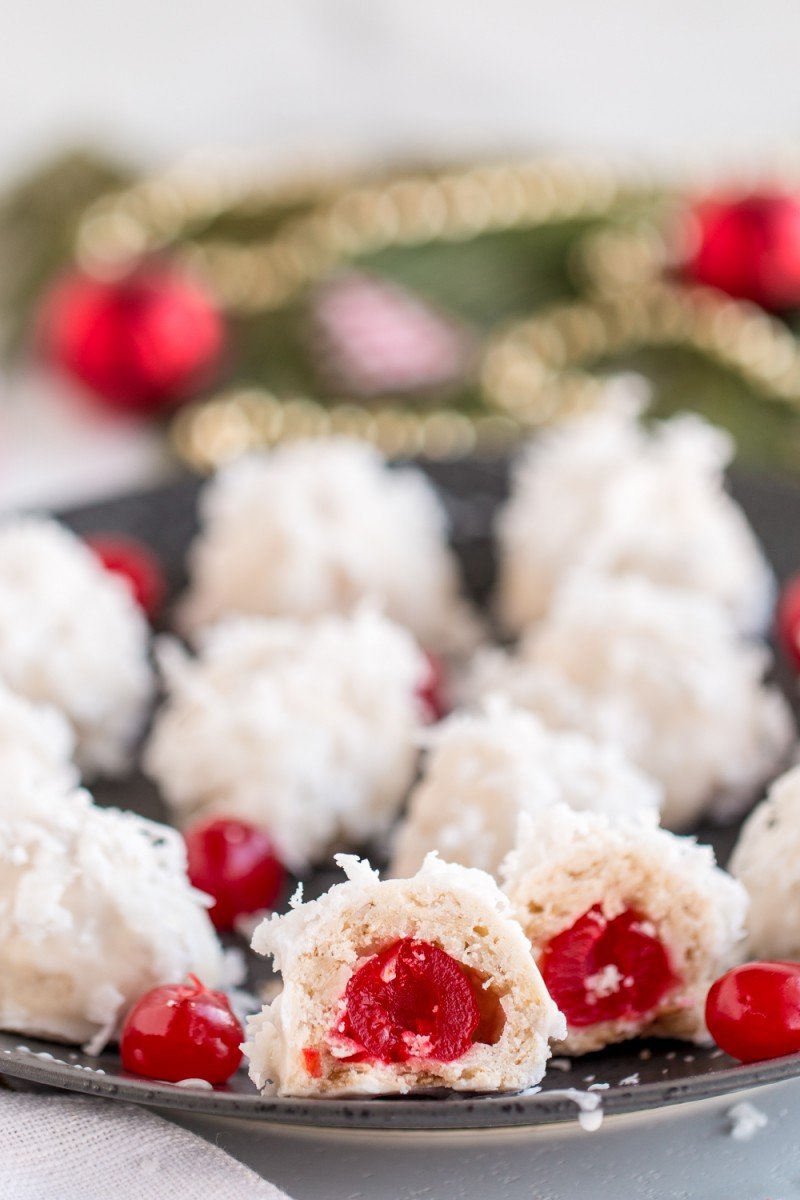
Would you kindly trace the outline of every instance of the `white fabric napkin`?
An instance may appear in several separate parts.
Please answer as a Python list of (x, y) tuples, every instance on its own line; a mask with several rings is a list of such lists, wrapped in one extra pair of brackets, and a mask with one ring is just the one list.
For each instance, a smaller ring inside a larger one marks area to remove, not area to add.
[(129, 1200), (188, 1200), (288, 1200), (285, 1194), (217, 1147), (146, 1110), (112, 1101), (66, 1096), (0, 1092), (0, 1200)]

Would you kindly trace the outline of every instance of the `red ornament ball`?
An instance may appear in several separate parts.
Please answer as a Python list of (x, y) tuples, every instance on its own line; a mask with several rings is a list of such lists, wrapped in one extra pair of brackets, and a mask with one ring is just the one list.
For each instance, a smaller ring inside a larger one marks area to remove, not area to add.
[(709, 1031), (721, 1049), (742, 1062), (765, 1060), (800, 1052), (800, 962), (765, 961), (746, 964), (733, 968), (715, 982), (709, 991), (706, 1004), (706, 1020)]
[(794, 669), (800, 671), (800, 574), (790, 579), (782, 589), (776, 612), (775, 630), (777, 640)]
[(107, 570), (124, 578), (130, 587), (135, 599), (149, 619), (154, 619), (161, 609), (166, 593), (166, 585), (159, 561), (150, 549), (137, 540), (116, 534), (99, 534), (87, 537), (86, 542)]
[(227, 1081), (239, 1067), (242, 1057), (243, 1030), (225, 995), (208, 989), (193, 975), (187, 984), (171, 984), (153, 989), (140, 998), (126, 1018), (120, 1041), (122, 1065), (126, 1071), (154, 1079), (176, 1082), (186, 1079), (202, 1079), (212, 1084), (221, 1084)]
[(431, 724), (436, 723), (447, 715), (449, 707), (445, 699), (446, 683), (446, 676), (444, 664), (439, 657), (428, 651), (423, 651), (427, 668), (423, 681), (417, 691), (417, 696), (422, 708), (422, 715), (425, 722)]
[(222, 931), (233, 929), (237, 917), (274, 907), (284, 885), (286, 873), (267, 835), (260, 830), (240, 820), (220, 818), (201, 822), (189, 828), (185, 833), (189, 878), (193, 886), (210, 895), (215, 902), (209, 913), (216, 928)]
[(84, 386), (114, 411), (148, 415), (182, 402), (212, 380), (220, 364), (225, 342), (224, 320), (203, 289), (174, 268), (160, 265), (143, 266), (121, 280), (105, 281), (73, 273), (56, 284), (45, 303), (42, 315), (42, 342), (49, 359)]
[(647, 918), (628, 908), (610, 921), (597, 905), (578, 919), (573, 925), (555, 936), (546, 947), (540, 965), (544, 981), (551, 995), (571, 1026), (583, 1027), (606, 1021), (637, 1020), (652, 1012), (677, 981), (671, 967), (667, 951)]
[(696, 206), (697, 244), (686, 265), (687, 274), (694, 282), (718, 289), (733, 297), (750, 300), (774, 312), (800, 305), (800, 198), (777, 192), (758, 192), (735, 198), (710, 198)]
[(455, 1061), (472, 1046), (481, 1018), (471, 981), (462, 965), (437, 946), (424, 941), (402, 938), (367, 960), (350, 978), (344, 995), (344, 1013), (334, 1032), (358, 1043), (370, 1057), (389, 1063), (405, 1062), (412, 1058), (428, 1058), (442, 1062)]

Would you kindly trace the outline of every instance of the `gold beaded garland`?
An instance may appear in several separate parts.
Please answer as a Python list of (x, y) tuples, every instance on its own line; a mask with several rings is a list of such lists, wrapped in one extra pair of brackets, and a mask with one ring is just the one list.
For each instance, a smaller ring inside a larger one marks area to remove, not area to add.
[[(347, 187), (330, 178), (300, 180), (278, 186), (252, 173), (231, 178), (215, 170), (179, 171), (141, 184), (93, 205), (79, 225), (76, 251), (82, 264), (95, 272), (122, 272), (142, 256), (169, 247), (204, 280), (219, 304), (230, 313), (243, 316), (282, 308), (343, 263), (392, 246), (419, 246), (438, 241), (468, 241), (490, 233), (579, 219), (616, 218), (580, 239), (570, 266), (589, 291), (588, 297), (557, 306), (490, 334), (479, 370), (483, 396), (494, 413), (467, 415), (450, 407), (413, 411), (385, 396), (373, 407), (344, 400), (326, 405), (307, 397), (279, 396), (259, 388), (234, 388), (185, 407), (173, 421), (172, 440), (178, 454), (196, 469), (207, 470), (242, 452), (297, 437), (347, 433), (368, 439), (391, 456), (459, 457), (472, 451), (501, 451), (527, 429), (593, 404), (603, 384), (589, 369), (603, 358), (652, 346), (671, 345), (694, 349), (739, 375), (765, 396), (800, 408), (800, 344), (783, 324), (754, 306), (665, 278), (684, 252), (691, 220), (684, 201), (647, 180), (621, 180), (606, 169), (559, 162), (534, 161), (412, 175)], [(237, 244), (198, 236), (222, 214), (269, 209), (286, 214), (271, 237), (255, 243)]]

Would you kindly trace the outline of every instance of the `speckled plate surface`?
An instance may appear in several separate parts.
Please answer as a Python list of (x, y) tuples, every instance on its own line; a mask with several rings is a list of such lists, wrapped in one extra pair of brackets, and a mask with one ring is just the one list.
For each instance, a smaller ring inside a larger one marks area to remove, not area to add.
[[(727, 1094), (800, 1075), (800, 1055), (749, 1066), (739, 1065), (716, 1049), (661, 1041), (637, 1042), (578, 1059), (553, 1061), (539, 1092), (514, 1095), (463, 1095), (446, 1092), (406, 1098), (327, 1100), (299, 1100), (259, 1097), (243, 1070), (226, 1087), (214, 1089), (154, 1083), (124, 1073), (114, 1048), (93, 1059), (73, 1049), (12, 1034), (0, 1034), (0, 1072), (11, 1079), (111, 1097), (154, 1106), (295, 1125), (384, 1129), (451, 1129), (522, 1126), (575, 1120), (576, 1105), (583, 1108), (587, 1125), (600, 1105), (605, 1114), (627, 1113)], [(173, 594), (182, 586), (184, 553), (195, 526), (197, 483), (189, 480), (167, 488), (70, 513), (64, 518), (79, 532), (121, 531), (143, 539), (155, 549), (164, 564)], [(490, 533), (493, 513), (506, 488), (506, 469), (503, 463), (473, 462), (439, 466), (429, 469), (450, 513), (468, 590), (481, 603), (487, 598), (495, 572)], [(732, 487), (745, 507), (781, 579), (800, 566), (800, 487), (780, 480), (736, 476)], [(155, 790), (141, 776), (95, 789), (98, 800), (163, 819), (164, 813)], [(736, 827), (698, 830), (701, 840), (711, 840), (724, 863), (736, 836)], [(326, 871), (313, 878), (307, 895), (322, 891), (337, 877)], [(254, 987), (270, 977), (266, 965), (250, 956)]]

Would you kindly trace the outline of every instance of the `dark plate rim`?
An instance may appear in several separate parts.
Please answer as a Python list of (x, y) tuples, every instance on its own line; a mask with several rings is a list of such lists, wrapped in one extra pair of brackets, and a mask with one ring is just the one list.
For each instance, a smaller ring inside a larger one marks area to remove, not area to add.
[[(0, 1073), (28, 1082), (141, 1105), (302, 1127), (441, 1132), (461, 1130), (525, 1127), (574, 1122), (581, 1110), (569, 1094), (598, 1095), (603, 1117), (643, 1112), (693, 1101), (706, 1100), (800, 1077), (800, 1053), (771, 1061), (727, 1066), (713, 1073), (699, 1074), (678, 1080), (612, 1087), (605, 1091), (588, 1092), (583, 1089), (548, 1087), (539, 1093), (469, 1094), (403, 1097), (293, 1098), (186, 1087), (123, 1075), (106, 1075), (81, 1065), (37, 1057), (40, 1052), (8, 1047), (12, 1035), (0, 1035)], [(54, 1057), (67, 1052), (67, 1047), (49, 1044)]]

